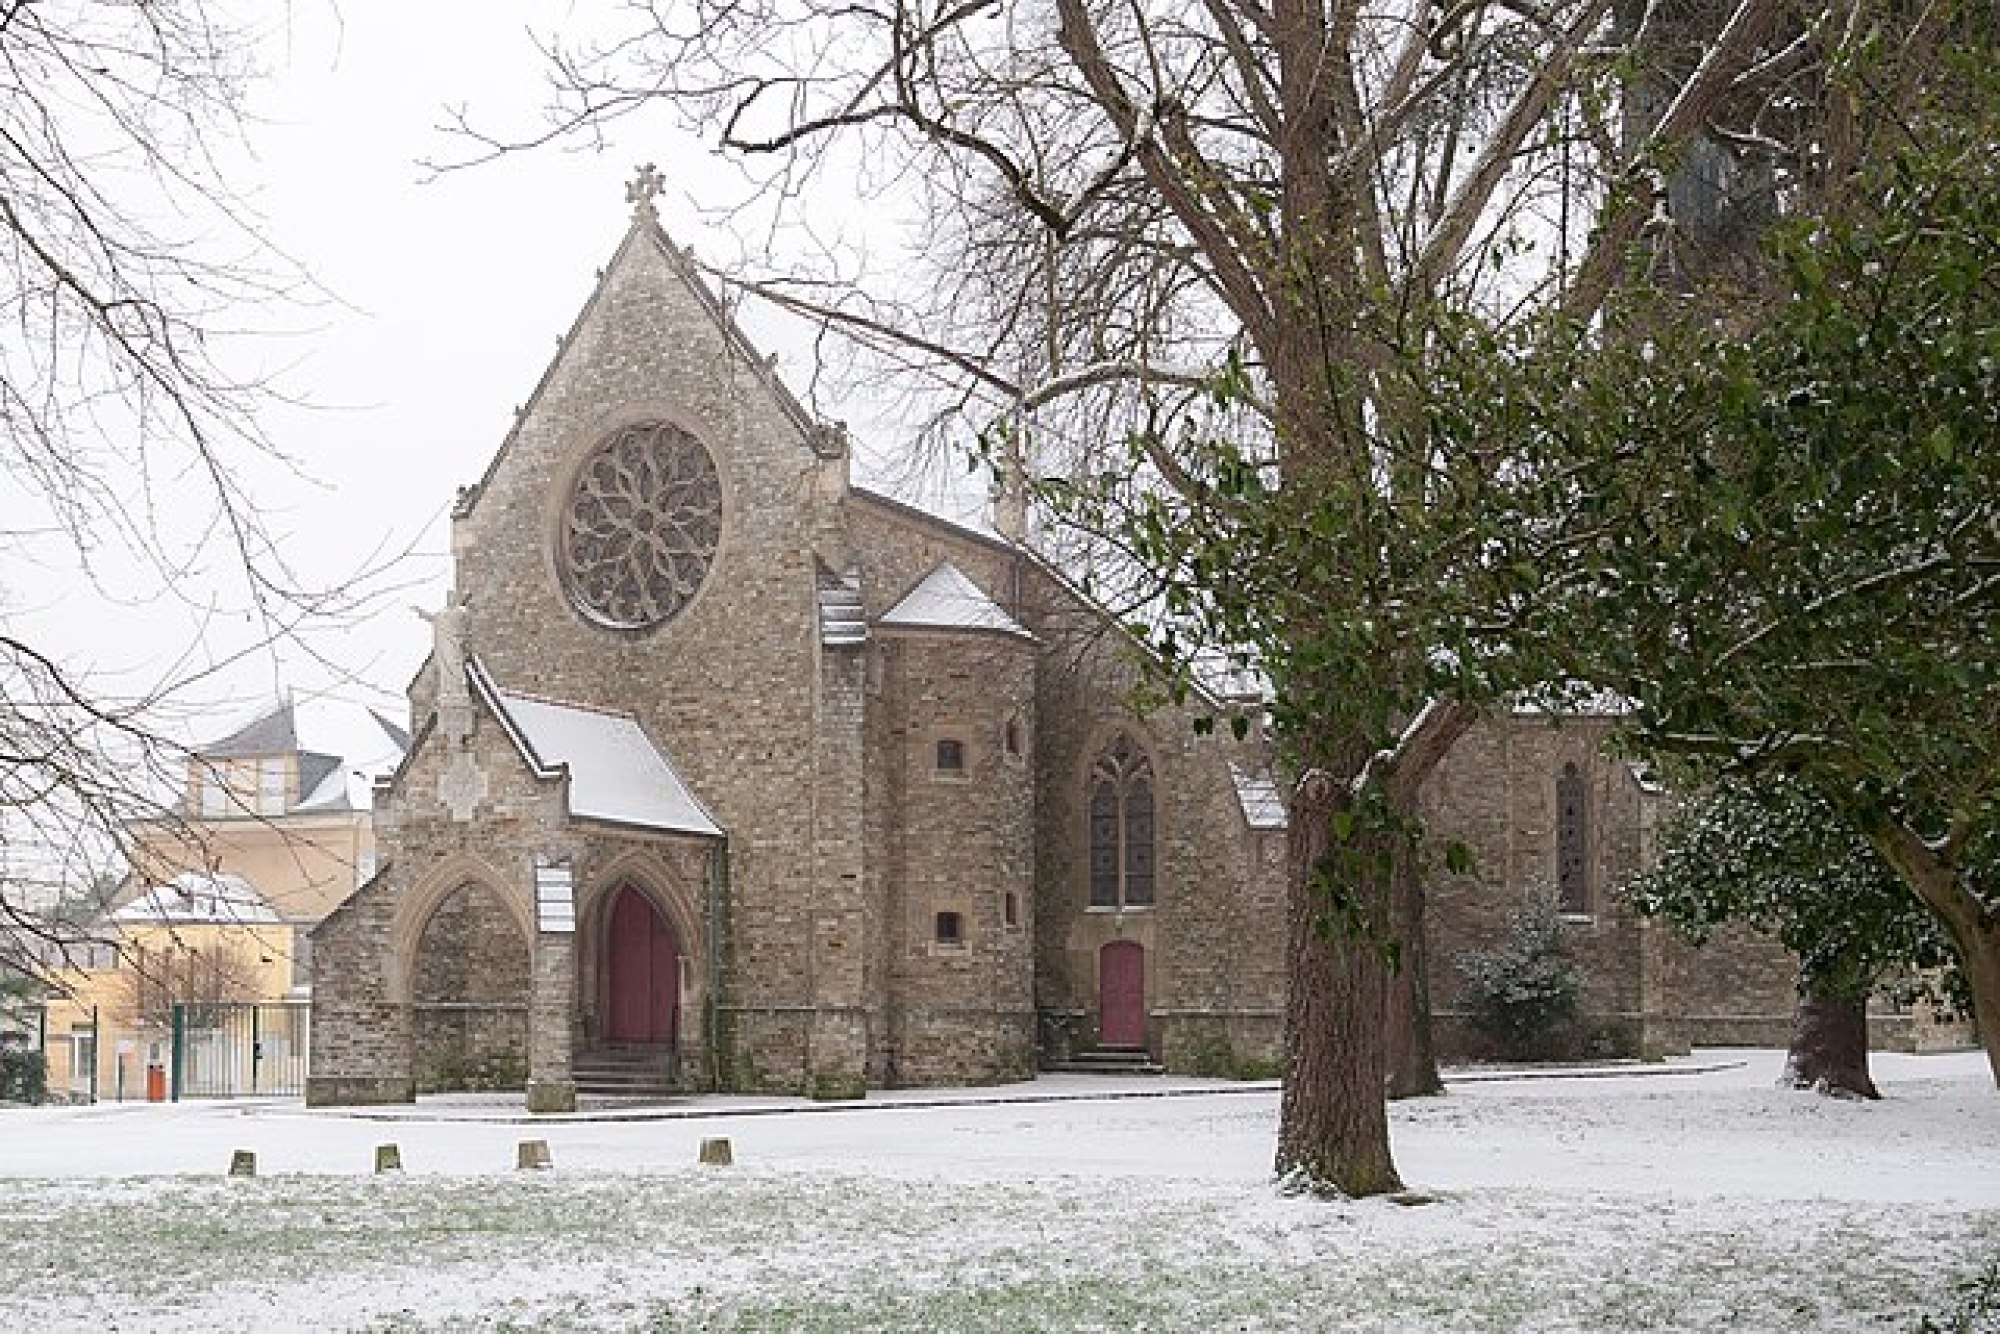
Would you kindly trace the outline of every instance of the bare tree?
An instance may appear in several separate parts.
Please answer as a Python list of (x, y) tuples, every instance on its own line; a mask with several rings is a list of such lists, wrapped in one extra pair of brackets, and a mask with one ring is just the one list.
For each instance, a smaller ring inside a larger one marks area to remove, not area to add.
[(244, 946), (218, 937), (201, 944), (168, 937), (156, 944), (127, 946), (121, 959), (123, 984), (117, 999), (122, 1018), (144, 1031), (163, 1032), (171, 1028), (176, 1007), (215, 1007), (260, 999), (258, 965)]
[[(266, 241), (229, 182), (231, 155), (241, 151), (243, 97), (259, 38), (201, 0), (106, 5), (80, 0), (4, 0), (0, 12), (0, 537), (8, 568), (93, 581), (99, 591), (131, 603), (179, 597), (210, 619), (249, 617), (266, 643), (290, 635), (309, 619), (351, 609), (357, 586), (308, 593), (287, 565), (241, 480), (252, 466), (289, 463), (258, 427), (276, 393), (254, 341), (261, 321), (310, 290), (305, 277)], [(30, 589), (0, 587), (0, 960), (33, 971), (74, 924), (44, 909), (122, 867), (126, 824), (137, 818), (171, 819), (182, 762), (168, 710), (176, 694), (218, 668), (193, 657), (166, 663), (148, 686), (107, 688), (90, 667), (29, 634), (14, 604)], [(214, 591), (217, 571), (233, 575), (235, 595)]]
[[(760, 275), (747, 284), (945, 388), (937, 421), (963, 424), (1007, 488), (1035, 479), (1071, 520), (1122, 547), (1180, 642), (1254, 658), (1275, 684), (1281, 739), (1293, 768), (1287, 1074), (1276, 1169), (1304, 1189), (1363, 1196), (1397, 1188), (1383, 1109), (1386, 933), (1412, 930), (1410, 905), (1392, 905), (1418, 785), (1513, 671), (1459, 660), (1454, 694), (1433, 703), (1441, 646), (1425, 628), (1481, 609), (1455, 579), (1479, 567), (1478, 500), (1500, 452), (1441, 459), (1424, 425), (1436, 358), (1449, 355), (1456, 314), (1504, 324), (1510, 312), (1554, 304), (1588, 317), (1638, 260), (1672, 249), (1671, 172), (1696, 144), (1763, 162), (1803, 159), (1785, 111), (1873, 27), (1874, 0), (1728, 0), (1687, 28), (1667, 21), (1669, 5), (1220, 0), (935, 0), (858, 7), (807, 0), (634, 4), (631, 26), (605, 47), (549, 47), (561, 99), (545, 143), (665, 102), (757, 173), (778, 216), (819, 189), (847, 193), (858, 171), (919, 201), (933, 283), (866, 289), (831, 273)], [(484, 137), (488, 152), (533, 145)]]

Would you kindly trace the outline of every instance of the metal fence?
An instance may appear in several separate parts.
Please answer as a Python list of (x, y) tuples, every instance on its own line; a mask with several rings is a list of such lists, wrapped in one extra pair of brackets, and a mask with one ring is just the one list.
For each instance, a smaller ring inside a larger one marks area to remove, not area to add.
[(170, 1060), (166, 1075), (171, 1099), (257, 1095), (298, 1095), (304, 1092), (310, 1053), (310, 1002), (285, 1002), (178, 1005), (174, 1006)]

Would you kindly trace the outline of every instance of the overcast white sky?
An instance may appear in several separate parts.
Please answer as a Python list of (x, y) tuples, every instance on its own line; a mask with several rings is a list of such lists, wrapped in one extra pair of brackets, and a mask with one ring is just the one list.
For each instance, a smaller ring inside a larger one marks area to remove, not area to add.
[[(304, 701), (323, 691), (400, 713), (402, 689), (428, 649), (428, 632), (411, 605), (437, 606), (447, 582), (445, 516), (457, 487), (476, 480), (551, 357), (629, 221), (623, 188), (640, 162), (656, 162), (669, 183), (658, 209), (675, 240), (721, 259), (737, 244), (705, 227), (697, 210), (742, 187), (735, 172), (661, 116), (615, 125), (608, 147), (551, 148), (437, 176), (419, 164), (468, 152), (441, 129), (452, 105), (495, 129), (534, 130), (548, 99), (545, 68), (529, 33), (576, 35), (619, 19), (615, 6), (528, 0), (304, 0), (278, 22), (252, 102), (251, 153), (239, 183), (274, 245), (316, 278), (333, 298), (316, 308), (266, 313), (270, 321), (302, 332), (275, 345), (273, 356), (293, 363), (282, 383), (315, 406), (272, 414), (266, 430), (312, 480), (260, 476), (255, 494), (307, 579), (332, 584), (387, 551), (415, 548), (394, 574), (414, 586), (386, 597), (363, 625), (312, 641), (332, 666), (296, 646), (252, 655), (179, 695), (173, 712), (192, 741), (219, 736), (288, 689)], [(112, 689), (138, 689), (191, 647), (196, 659), (223, 657), (251, 635), (241, 616), (201, 625), (171, 599), (101, 603), (81, 581), (52, 578), (5, 589), (18, 622)], [(750, 330), (801, 388), (807, 345), (751, 311)]]

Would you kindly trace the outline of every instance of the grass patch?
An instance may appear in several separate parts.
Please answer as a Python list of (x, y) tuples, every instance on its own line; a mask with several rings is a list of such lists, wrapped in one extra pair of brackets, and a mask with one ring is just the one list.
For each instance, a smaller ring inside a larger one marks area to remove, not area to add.
[[(0, 1211), (0, 1267), (17, 1279), (0, 1293), (0, 1326), (87, 1327), (107, 1307), (127, 1313), (119, 1328), (253, 1329), (275, 1309), (313, 1313), (313, 1327), (405, 1334), (474, 1329), (747, 1333), (751, 1331), (1292, 1330), (1913, 1329), (1949, 1274), (1966, 1272), (2000, 1249), (2000, 1213), (1801, 1203), (1757, 1228), (1722, 1203), (1513, 1191), (1459, 1192), (1426, 1210), (1281, 1199), (1273, 1189), (1091, 1179), (946, 1184), (747, 1169), (659, 1174), (557, 1173), (487, 1177), (161, 1178), (89, 1186), (17, 1181)], [(1993, 1329), (1963, 1321), (1923, 1325), (1924, 1334)], [(1966, 1300), (1991, 1302), (2000, 1275)]]

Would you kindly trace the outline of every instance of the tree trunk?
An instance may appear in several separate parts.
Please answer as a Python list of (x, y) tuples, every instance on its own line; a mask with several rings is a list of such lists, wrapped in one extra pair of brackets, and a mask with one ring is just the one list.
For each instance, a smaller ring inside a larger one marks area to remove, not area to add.
[[(1311, 771), (1298, 783), (1290, 815), (1287, 962), (1288, 981), (1284, 1028), (1286, 1066), (1275, 1170), (1287, 1188), (1319, 1195), (1359, 1198), (1402, 1189), (1390, 1150), (1384, 1089), (1383, 1021), (1388, 969), (1378, 934), (1350, 931), (1317, 883), (1316, 872), (1331, 847), (1331, 818), (1346, 796), (1324, 771)], [(1359, 920), (1386, 924), (1387, 886), (1364, 870), (1351, 887)]]
[(1796, 1004), (1785, 1070), (1780, 1080), (1781, 1086), (1811, 1089), (1830, 1096), (1874, 1100), (1880, 1096), (1870, 1076), (1865, 992), (1860, 998), (1802, 977)]
[(1943, 856), (1910, 827), (1880, 818), (1857, 818), (1857, 823), (1922, 902), (1937, 916), (1958, 948), (1961, 967), (1971, 997), (1973, 1017), (1996, 1087), (2000, 1089), (2000, 912), (1986, 906), (1959, 877), (1956, 856)]
[(1962, 930), (1954, 929), (1952, 933), (1959, 949), (1961, 968), (1968, 986), (1977, 1033), (1987, 1057), (1996, 1088), (2000, 1088), (2000, 915), (1983, 915)]
[[(1429, 1002), (1425, 924), (1426, 894), (1420, 848), (1403, 848), (1396, 858), (1390, 922), (1392, 937), (1400, 946), (1399, 966), (1390, 978), (1386, 1017), (1389, 1098), (1441, 1095), (1443, 1087), (1435, 1062)], [(1478, 718), (1478, 710), (1463, 702), (1432, 701), (1407, 723), (1381, 777), (1393, 807), (1401, 818), (1420, 824), (1419, 793), (1424, 782)]]
[(1439, 1095), (1444, 1088), (1436, 1066), (1428, 1001), (1427, 952), (1424, 933), (1425, 891), (1420, 860), (1411, 849), (1397, 858), (1390, 908), (1390, 933), (1398, 948), (1396, 966), (1388, 981), (1385, 1032), (1388, 1098), (1395, 1099)]

